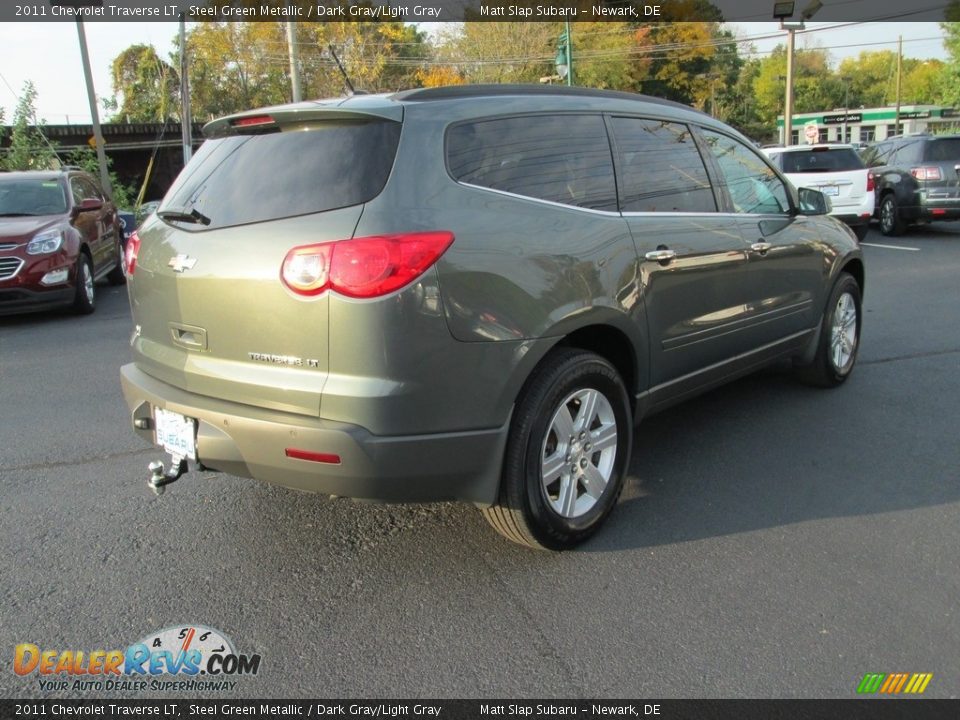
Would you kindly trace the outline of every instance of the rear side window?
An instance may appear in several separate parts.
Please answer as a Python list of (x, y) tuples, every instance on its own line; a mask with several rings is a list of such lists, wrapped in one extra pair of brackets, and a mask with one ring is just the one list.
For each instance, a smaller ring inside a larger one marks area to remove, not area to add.
[(688, 126), (676, 123), (645, 119), (617, 117), (612, 120), (620, 162), (620, 193), (622, 210), (637, 212), (715, 212), (717, 207), (704, 164)]
[(960, 138), (942, 138), (938, 139), (933, 139), (928, 142), (925, 151), (924, 160), (936, 162), (960, 162)]
[(568, 205), (610, 211), (617, 211), (613, 163), (604, 122), (600, 115), (567, 115), (563, 116), (526, 116), (488, 120), (459, 124), (449, 130), (447, 140), (447, 162), (450, 173), (459, 182)]
[(910, 165), (919, 162), (921, 158), (922, 145), (920, 140), (912, 140), (898, 146), (891, 155), (890, 164), (901, 165)]
[(864, 169), (864, 163), (852, 148), (844, 148), (828, 149), (824, 148), (789, 152), (782, 153), (779, 159), (779, 166), (786, 173), (810, 173), (848, 171)]
[(306, 127), (298, 126), (296, 131), (234, 136), (207, 140), (178, 178), (166, 196), (159, 211), (198, 211), (210, 219), (210, 229), (315, 213), (367, 202), (378, 195), (384, 187), (395, 158), (401, 126), (398, 122), (377, 120), (364, 122), (322, 122)]

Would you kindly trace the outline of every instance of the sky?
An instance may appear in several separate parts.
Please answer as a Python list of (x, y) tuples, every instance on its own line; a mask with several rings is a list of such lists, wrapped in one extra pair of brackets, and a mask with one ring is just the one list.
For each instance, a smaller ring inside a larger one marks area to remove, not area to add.
[[(27, 80), (33, 80), (38, 92), (37, 114), (49, 124), (90, 123), (90, 114), (85, 87), (76, 27), (72, 22), (42, 23), (0, 23), (0, 106), (5, 110), (5, 122), (10, 123), (19, 92)], [(806, 24), (813, 32), (797, 33), (797, 47), (826, 47), (835, 62), (865, 50), (896, 50), (897, 37), (902, 34), (904, 56), (920, 59), (946, 58), (940, 26), (933, 22), (816, 23)], [(109, 71), (112, 59), (128, 46), (140, 43), (154, 45), (163, 58), (173, 49), (172, 39), (179, 32), (177, 23), (148, 22), (144, 23), (87, 22), (85, 26), (96, 94), (100, 97), (113, 96)], [(774, 22), (731, 23), (730, 28), (741, 38), (772, 36), (752, 41), (758, 53), (768, 53), (778, 44), (784, 42), (785, 35)], [(101, 120), (107, 120), (101, 109)]]

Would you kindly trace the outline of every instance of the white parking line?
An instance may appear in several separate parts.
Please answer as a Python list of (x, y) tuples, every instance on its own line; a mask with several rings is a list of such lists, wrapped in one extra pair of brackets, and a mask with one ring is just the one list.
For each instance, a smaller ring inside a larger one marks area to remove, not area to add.
[(920, 250), (919, 248), (899, 246), (890, 245), (875, 243), (866, 242), (862, 242), (859, 244), (868, 246), (888, 249), (908, 251), (919, 252)]

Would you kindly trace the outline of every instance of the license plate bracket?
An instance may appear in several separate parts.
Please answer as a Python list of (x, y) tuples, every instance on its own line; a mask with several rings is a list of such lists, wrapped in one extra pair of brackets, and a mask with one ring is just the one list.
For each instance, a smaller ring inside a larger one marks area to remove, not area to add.
[(154, 408), (155, 442), (171, 455), (175, 459), (186, 459), (196, 460), (196, 420), (187, 417), (175, 412), (156, 407)]

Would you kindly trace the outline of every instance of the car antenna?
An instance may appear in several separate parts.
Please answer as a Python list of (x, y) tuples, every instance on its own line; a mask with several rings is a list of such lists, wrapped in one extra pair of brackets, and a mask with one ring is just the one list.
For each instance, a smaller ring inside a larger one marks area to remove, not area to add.
[(342, 75), (351, 95), (357, 94), (344, 68), (335, 52), (332, 43), (328, 48)]

